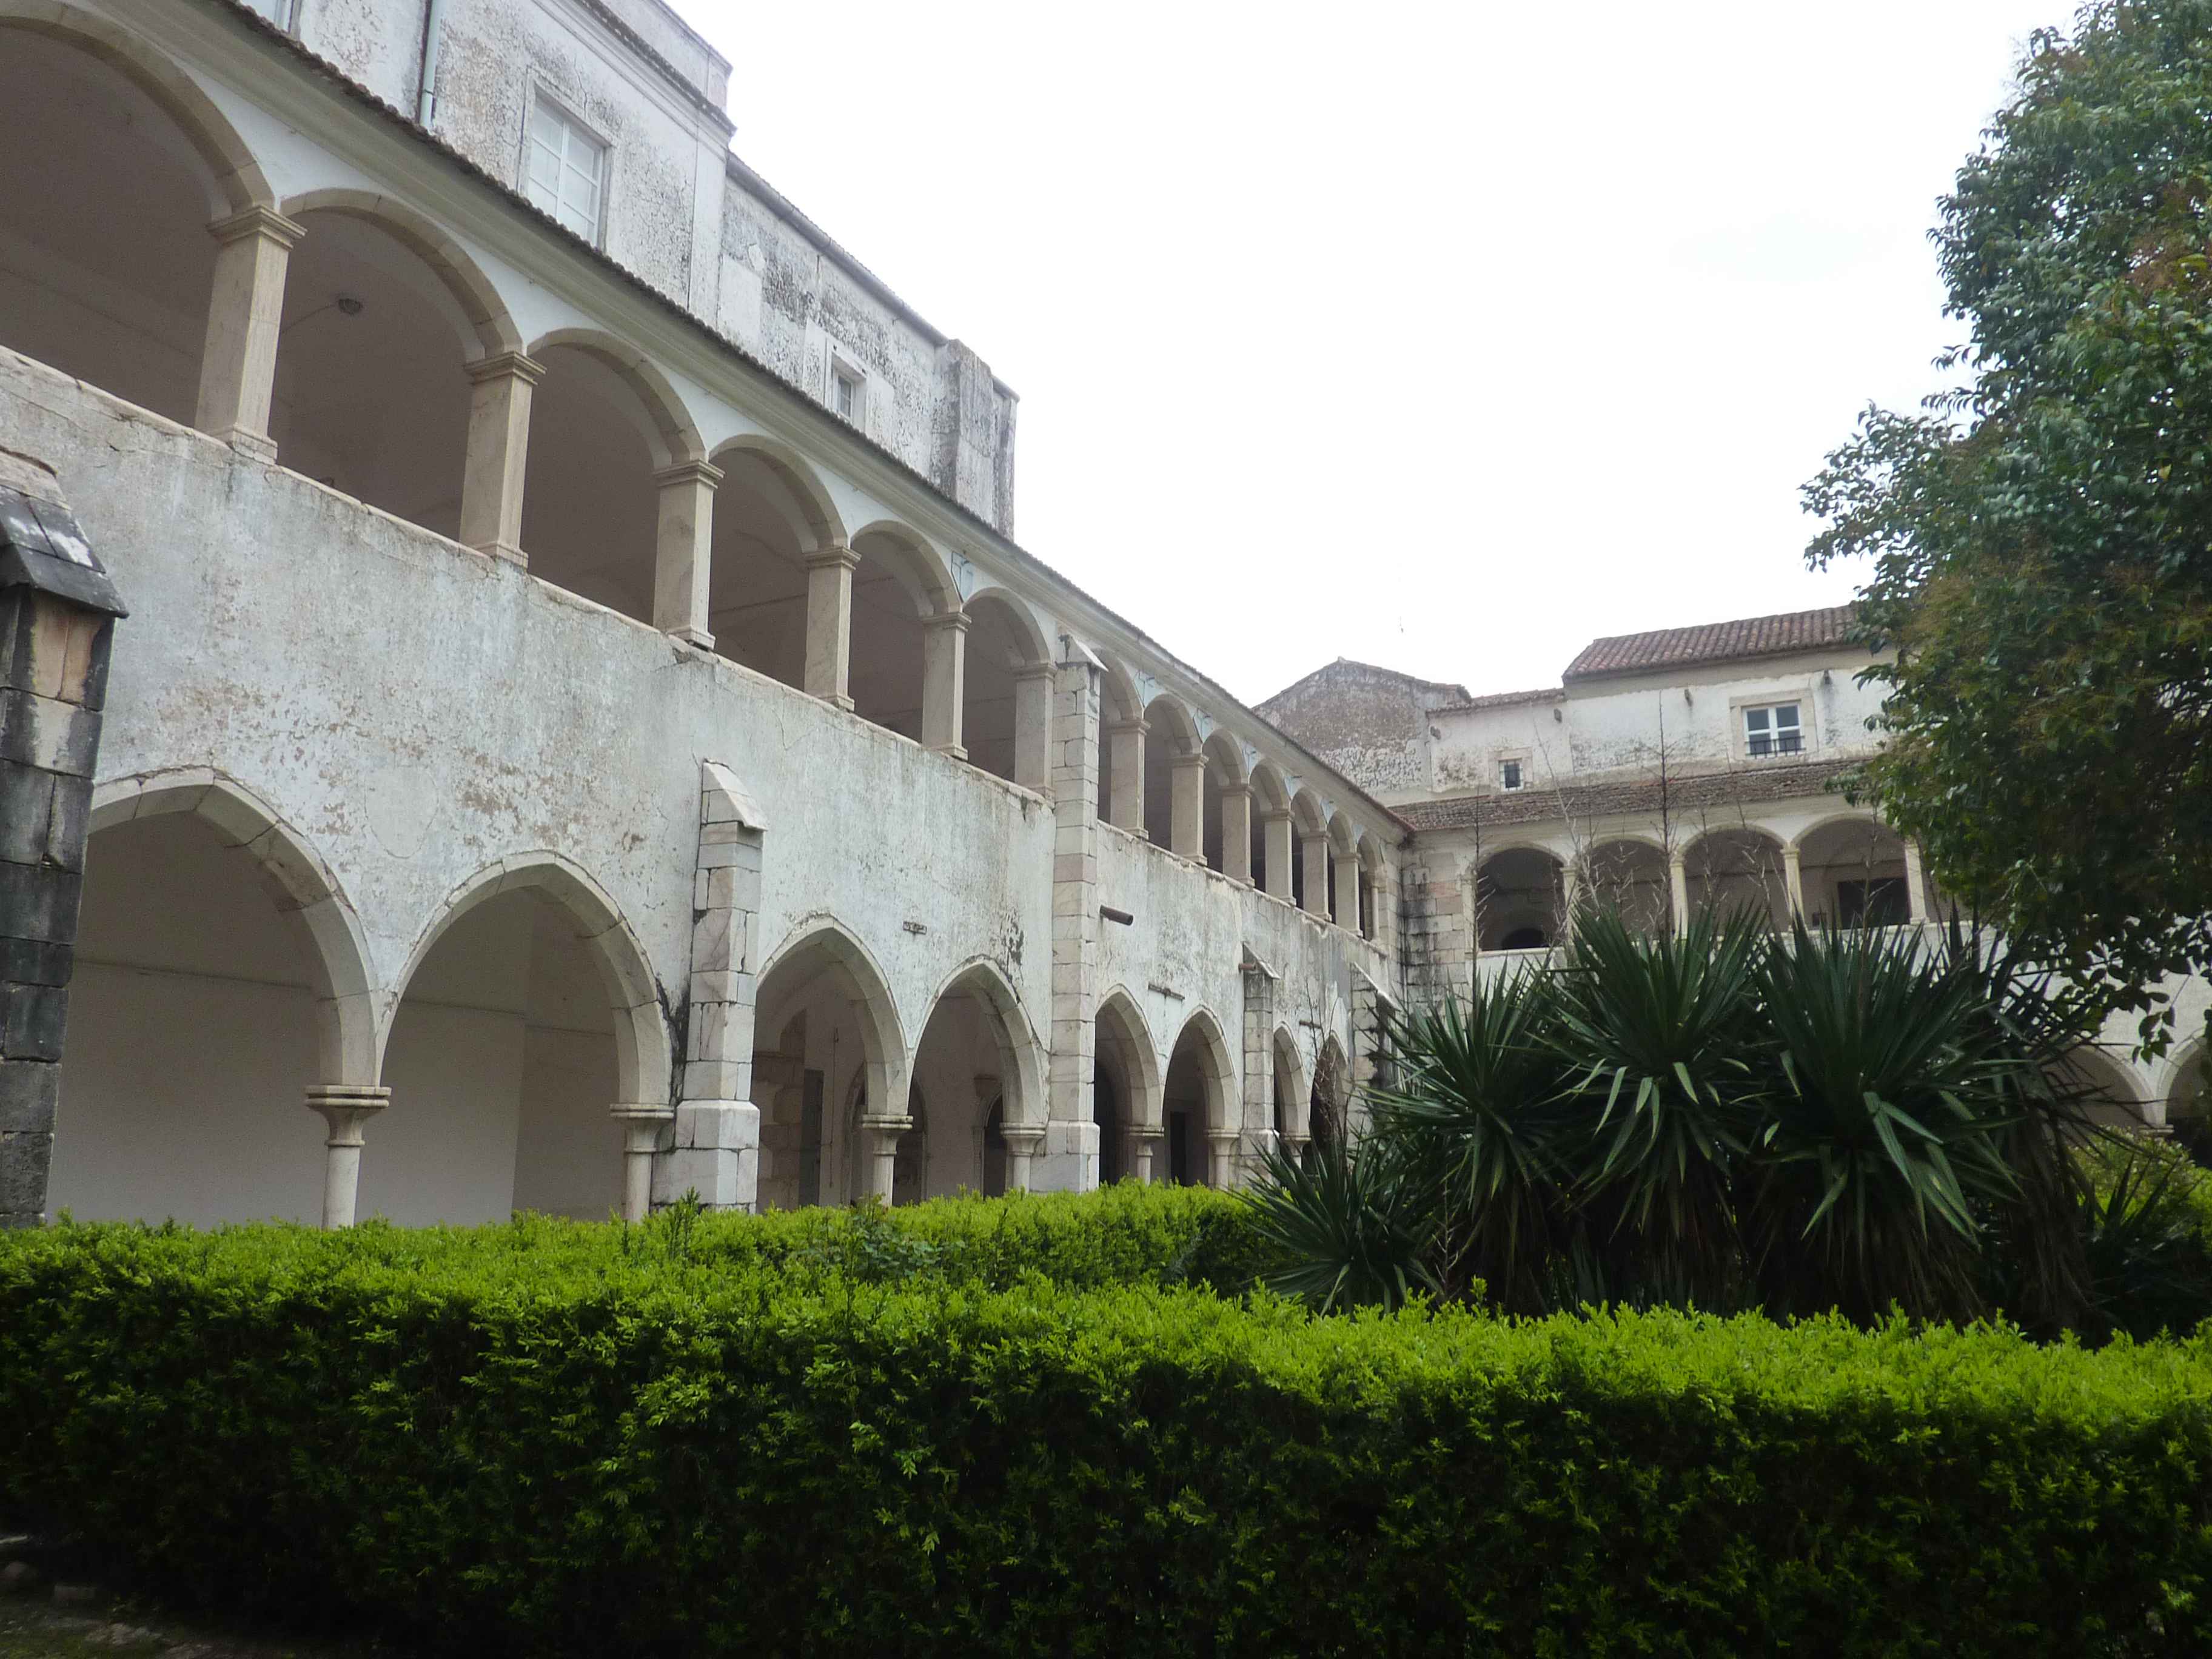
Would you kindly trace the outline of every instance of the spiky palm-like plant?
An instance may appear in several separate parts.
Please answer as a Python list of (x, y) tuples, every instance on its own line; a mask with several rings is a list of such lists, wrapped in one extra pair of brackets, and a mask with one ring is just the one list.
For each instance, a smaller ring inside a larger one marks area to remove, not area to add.
[(1583, 1223), (1576, 1275), (1583, 1286), (1616, 1299), (1682, 1298), (1716, 1307), (1736, 1299), (1740, 1257), (1732, 1206), (1731, 1173), (1752, 1133), (1761, 1036), (1752, 988), (1766, 938), (1762, 917), (1700, 915), (1681, 936), (1642, 938), (1612, 911), (1592, 909), (1579, 915), (1565, 965), (1557, 973), (1552, 1044), (1567, 1073), (1571, 1121), (1559, 1136), (1571, 1194)]
[(1550, 1032), (1554, 1013), (1553, 983), (1540, 972), (1524, 969), (1486, 984), (1478, 977), (1471, 997), (1392, 1019), (1383, 1032), (1395, 1085), (1367, 1093), (1376, 1139), (1402, 1146), (1409, 1170), (1433, 1184), (1441, 1230), (1438, 1275), (1455, 1291), (1469, 1277), (1485, 1281), (1498, 1304), (1516, 1313), (1545, 1311), (1551, 1260), (1562, 1231), (1556, 1148), (1565, 1078)]
[(1441, 1295), (1443, 1288), (1431, 1262), (1438, 1229), (1431, 1198), (1435, 1188), (1388, 1138), (1363, 1137), (1354, 1143), (1316, 1144), (1303, 1161), (1272, 1147), (1263, 1156), (1261, 1175), (1251, 1194), (1255, 1231), (1279, 1265), (1265, 1275), (1269, 1286), (1325, 1313), (1363, 1305), (1400, 1308), (1418, 1293)]
[(1776, 1073), (1747, 1177), (1746, 1222), (1755, 1275), (1770, 1308), (1809, 1313), (1835, 1307), (1860, 1320), (1880, 1318), (1893, 1303), (1917, 1317), (1968, 1316), (1984, 1311), (1981, 1217), (2018, 1198), (2019, 1187), (1997, 1137), (2011, 1125), (2024, 1059), (1987, 1032), (1983, 988), (1972, 975), (1957, 973), (1911, 934), (1812, 933), (1802, 924), (1760, 963), (1755, 987), (1775, 1042)]

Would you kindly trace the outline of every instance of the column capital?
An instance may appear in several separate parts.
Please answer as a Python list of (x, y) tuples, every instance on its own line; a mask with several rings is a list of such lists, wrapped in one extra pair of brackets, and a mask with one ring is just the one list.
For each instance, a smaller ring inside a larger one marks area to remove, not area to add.
[(306, 1103), (325, 1118), (331, 1132), (326, 1145), (332, 1146), (359, 1146), (362, 1145), (362, 1121), (387, 1106), (392, 1091), (387, 1085), (313, 1085), (306, 1089)]
[(1002, 1126), (1001, 1133), (1010, 1154), (1034, 1157), (1044, 1141), (1047, 1131), (1043, 1125), (1021, 1124)]
[(658, 489), (699, 483), (712, 491), (723, 480), (725, 474), (721, 469), (703, 459), (686, 459), (655, 471), (651, 477)]
[(964, 634), (971, 627), (972, 618), (965, 611), (950, 611), (923, 618), (923, 626), (926, 631), (940, 631), (952, 629)]
[(1261, 823), (1267, 824), (1278, 824), (1290, 822), (1294, 815), (1288, 808), (1265, 807), (1260, 813)]
[(1103, 722), (1102, 730), (1109, 735), (1144, 735), (1149, 729), (1148, 724), (1141, 715), (1127, 719)]
[(888, 1114), (864, 1113), (858, 1121), (862, 1130), (896, 1137), (905, 1133), (914, 1127), (914, 1119), (907, 1114)]
[(1236, 798), (1250, 799), (1255, 794), (1250, 782), (1226, 782), (1219, 786), (1221, 794), (1225, 798)]
[(830, 543), (806, 554), (804, 562), (808, 569), (842, 568), (849, 570), (857, 567), (860, 556), (844, 544)]
[(544, 364), (520, 351), (505, 351), (484, 356), (465, 364), (465, 370), (471, 383), (479, 384), (502, 379), (514, 379), (533, 387), (541, 381), (546, 371)]
[(1182, 753), (1172, 756), (1170, 762), (1171, 769), (1177, 770), (1203, 769), (1207, 763), (1206, 757), (1201, 752)]
[(611, 1115), (617, 1120), (627, 1123), (650, 1122), (655, 1123), (673, 1122), (676, 1114), (674, 1106), (631, 1103), (618, 1103), (610, 1109)]
[(1058, 670), (1048, 662), (1016, 668), (1012, 672), (1012, 678), (1017, 684), (1031, 681), (1052, 682), (1058, 678)]
[(260, 237), (288, 251), (307, 234), (305, 227), (269, 207), (257, 204), (210, 222), (206, 229), (220, 243), (227, 245), (249, 237)]

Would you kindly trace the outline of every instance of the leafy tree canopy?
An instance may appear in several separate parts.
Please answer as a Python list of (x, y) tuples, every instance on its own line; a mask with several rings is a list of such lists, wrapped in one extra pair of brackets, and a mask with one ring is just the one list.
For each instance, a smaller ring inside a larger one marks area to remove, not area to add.
[(1895, 823), (1921, 841), (1942, 884), (2119, 1006), (2136, 1011), (2154, 1048), (2171, 1041), (2171, 1017), (2154, 989), (2160, 975), (2212, 969), (2212, 0), (2103, 0), (2031, 40), (2014, 93), (1959, 175), (1934, 234), (1952, 314), (1968, 325), (1968, 339), (1942, 361), (1963, 383), (1915, 415), (1871, 410), (1805, 491), (1806, 507), (1828, 523), (1806, 555), (1814, 568), (1857, 554), (1873, 561), (1860, 611), (1874, 642), (1896, 650), (1870, 677), (1887, 685), (1884, 749), (1863, 786)]

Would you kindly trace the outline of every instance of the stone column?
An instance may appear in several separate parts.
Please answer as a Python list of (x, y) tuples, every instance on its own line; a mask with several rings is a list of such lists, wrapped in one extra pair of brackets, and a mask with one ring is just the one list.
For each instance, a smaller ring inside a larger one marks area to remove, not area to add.
[(1048, 1121), (1045, 1146), (1032, 1167), (1032, 1179), (1039, 1190), (1087, 1190), (1098, 1185), (1098, 1127), (1093, 1117), (1097, 1033), (1095, 974), (1098, 924), (1097, 844), (1101, 665), (1082, 647), (1066, 639), (1054, 695), (1052, 793), (1054, 818), (1049, 1023)]
[(1330, 846), (1325, 833), (1316, 833), (1300, 838), (1304, 866), (1304, 909), (1325, 921), (1329, 917)]
[(1053, 789), (1053, 707), (1054, 673), (1051, 668), (1042, 666), (1018, 672), (1015, 677), (1014, 757), (1014, 782), (1043, 794)]
[(60, 1097), (68, 990), (72, 971), (89, 811), (115, 619), (125, 614), (119, 597), (64, 505), (52, 473), (0, 447), (0, 1230), (42, 1223)]
[(1136, 1126), (1129, 1131), (1130, 1159), (1132, 1176), (1137, 1181), (1147, 1183), (1153, 1182), (1158, 1161), (1157, 1147), (1164, 1138), (1164, 1129), (1151, 1126)]
[(964, 645), (971, 618), (963, 611), (954, 611), (927, 618), (924, 623), (925, 657), (921, 738), (925, 747), (963, 760), (967, 753), (962, 742), (964, 695)]
[[(655, 1164), (651, 1200), (663, 1206), (694, 1191), (708, 1208), (752, 1211), (758, 1203), (760, 1113), (751, 1100), (761, 884), (765, 817), (733, 774), (717, 762), (702, 763), (684, 1056), (678, 1104), (665, 1116), (673, 1121), (672, 1142)], [(648, 1103), (615, 1109), (627, 1126), (642, 1121), (631, 1115), (650, 1109)]]
[(1107, 817), (1109, 823), (1139, 836), (1145, 835), (1145, 750), (1147, 725), (1142, 718), (1106, 723), (1102, 731), (1109, 742)]
[(899, 1139), (913, 1127), (913, 1119), (908, 1115), (866, 1113), (861, 1116), (862, 1155), (867, 1159), (867, 1193), (889, 1208), (896, 1200), (895, 1187), (896, 1149)]
[(194, 426), (264, 460), (275, 459), (277, 450), (269, 429), (289, 250), (305, 233), (304, 228), (267, 207), (255, 205), (208, 226), (219, 245), (204, 343)]
[(853, 574), (860, 556), (842, 544), (829, 544), (807, 556), (808, 580), (805, 658), (803, 689), (809, 694), (848, 710), (854, 706), (848, 690), (852, 609)]
[(1571, 857), (1561, 866), (1562, 924), (1561, 936), (1562, 941), (1573, 936), (1577, 917), (1582, 901), (1582, 876)]
[(1262, 816), (1265, 859), (1264, 880), (1267, 893), (1286, 902), (1292, 901), (1294, 842), (1291, 814), (1286, 810), (1265, 811)]
[(1249, 948), (1244, 952), (1239, 972), (1243, 1001), (1241, 1118), (1245, 1135), (1245, 1173), (1248, 1177), (1258, 1161), (1258, 1148), (1273, 1142), (1275, 1073), (1273, 1049), (1276, 976)]
[(1041, 1126), (1002, 1126), (1002, 1133), (1006, 1146), (1006, 1188), (1008, 1193), (1030, 1191), (1032, 1162), (1045, 1142), (1046, 1132)]
[(1801, 848), (1794, 843), (1784, 846), (1783, 854), (1786, 896), (1790, 912), (1793, 918), (1802, 919), (1806, 914), (1802, 884)]
[(528, 437), (533, 390), (544, 374), (544, 366), (517, 351), (486, 356), (467, 365), (471, 392), (459, 540), (473, 550), (526, 565), (520, 536), (524, 501)]
[(645, 1220), (650, 1213), (655, 1159), (664, 1150), (661, 1144), (664, 1132), (672, 1123), (672, 1114), (666, 1107), (641, 1103), (616, 1104), (611, 1113), (623, 1131), (623, 1218), (630, 1223)]
[(1686, 934), (1690, 924), (1690, 904), (1686, 876), (1686, 853), (1680, 848), (1669, 852), (1668, 863), (1673, 925), (1677, 937)]
[(1236, 1129), (1210, 1129), (1207, 1133), (1209, 1156), (1209, 1185), (1218, 1190), (1232, 1190), (1239, 1185), (1236, 1156), (1241, 1137)]
[(1331, 853), (1331, 866), (1334, 880), (1334, 908), (1338, 924), (1356, 934), (1360, 932), (1359, 900), (1358, 893), (1360, 866), (1356, 853)]
[(355, 1224), (365, 1121), (388, 1105), (391, 1090), (382, 1085), (320, 1085), (308, 1086), (306, 1093), (307, 1105), (323, 1117), (328, 1127), (321, 1224), (327, 1230), (348, 1228)]
[(1927, 923), (1931, 918), (1922, 852), (1916, 840), (1905, 839), (1903, 842), (1910, 921), (1916, 925)]
[(1251, 863), (1251, 817), (1253, 796), (1250, 786), (1246, 784), (1224, 785), (1220, 794), (1223, 872), (1233, 879), (1249, 884), (1254, 881)]
[(1203, 754), (1176, 755), (1170, 762), (1170, 849), (1181, 856), (1204, 862), (1204, 776), (1207, 763)]
[(654, 587), (654, 626), (703, 649), (711, 649), (714, 641), (708, 627), (714, 490), (724, 476), (721, 470), (704, 461), (684, 461), (653, 474), (659, 504)]

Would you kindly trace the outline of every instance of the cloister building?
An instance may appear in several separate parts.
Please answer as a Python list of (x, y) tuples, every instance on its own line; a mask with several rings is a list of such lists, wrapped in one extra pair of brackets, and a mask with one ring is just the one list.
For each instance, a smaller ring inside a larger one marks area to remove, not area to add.
[[(1929, 913), (1914, 850), (1826, 788), (1867, 712), (1845, 635), (1825, 613), (1595, 643), (1555, 690), (1494, 699), (1340, 663), (1253, 710), (1079, 589), (1014, 539), (1016, 398), (972, 347), (939, 333), (729, 149), (743, 77), (661, 0), (0, 0), (0, 1225), (47, 1216), (480, 1222), (520, 1210), (632, 1217), (684, 1192), (732, 1207), (1089, 1186), (1122, 1176), (1233, 1184), (1268, 1146), (1342, 1132), (1382, 1012), (1555, 942), (1579, 883), (1652, 918), (1739, 899), (1875, 924)], [(2130, 1098), (2180, 1103), (2185, 1056)]]

